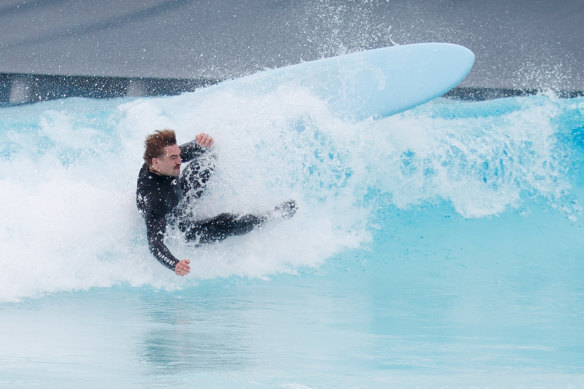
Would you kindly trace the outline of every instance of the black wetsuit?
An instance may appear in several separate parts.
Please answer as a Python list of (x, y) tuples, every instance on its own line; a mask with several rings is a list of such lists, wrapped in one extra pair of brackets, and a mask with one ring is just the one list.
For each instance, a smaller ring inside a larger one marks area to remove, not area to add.
[(165, 266), (173, 270), (179, 261), (169, 250), (163, 241), (168, 222), (178, 221), (178, 228), (183, 232), (187, 240), (194, 241), (202, 244), (220, 241), (229, 236), (246, 233), (264, 222), (266, 218), (253, 215), (247, 215), (241, 216), (225, 213), (209, 219), (195, 221), (183, 215), (181, 211), (184, 202), (193, 200), (200, 197), (212, 172), (213, 167), (199, 165), (198, 160), (206, 151), (194, 141), (180, 146), (181, 152), (181, 158), (184, 163), (191, 161), (184, 170), (180, 178), (153, 173), (145, 163), (142, 167), (138, 175), (136, 198), (137, 206), (145, 218), (149, 248), (151, 253)]

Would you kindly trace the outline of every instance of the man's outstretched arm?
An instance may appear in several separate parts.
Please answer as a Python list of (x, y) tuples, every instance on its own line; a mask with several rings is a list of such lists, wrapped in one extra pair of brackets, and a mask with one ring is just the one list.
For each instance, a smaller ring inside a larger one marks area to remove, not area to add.
[(204, 133), (202, 133), (197, 135), (193, 141), (184, 144), (179, 146), (181, 150), (181, 157), (183, 162), (187, 162), (205, 153), (212, 147), (214, 143), (214, 139), (210, 136)]
[(174, 271), (178, 275), (183, 276), (189, 273), (190, 269), (189, 265), (190, 263), (189, 259), (180, 261), (173, 255), (164, 243), (164, 235), (166, 228), (166, 220), (164, 216), (158, 217), (148, 217), (147, 215), (146, 219), (147, 233), (147, 237), (150, 251), (161, 264)]

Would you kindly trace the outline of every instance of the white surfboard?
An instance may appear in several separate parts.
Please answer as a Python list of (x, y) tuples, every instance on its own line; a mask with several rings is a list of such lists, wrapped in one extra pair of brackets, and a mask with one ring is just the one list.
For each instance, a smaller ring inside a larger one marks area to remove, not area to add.
[(285, 85), (291, 85), (307, 88), (318, 97), (326, 100), (330, 110), (336, 115), (346, 119), (359, 120), (384, 117), (398, 113), (422, 104), (442, 95), (460, 83), (470, 71), (474, 63), (474, 54), (466, 48), (458, 45), (446, 43), (422, 43), (383, 48), (323, 59), (271, 70), (264, 71), (238, 79), (225, 81), (208, 89), (228, 88), (243, 93), (247, 91), (266, 92)]

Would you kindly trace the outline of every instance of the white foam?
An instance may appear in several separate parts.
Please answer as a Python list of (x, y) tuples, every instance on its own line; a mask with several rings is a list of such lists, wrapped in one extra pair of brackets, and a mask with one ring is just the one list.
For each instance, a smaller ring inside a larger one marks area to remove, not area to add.
[[(436, 104), (383, 120), (346, 124), (326, 110), (326, 105), (303, 90), (279, 90), (269, 94), (239, 96), (225, 92), (213, 94), (203, 91), (170, 98), (116, 100), (103, 102), (76, 99), (3, 110), (0, 138), (6, 146), (0, 150), (0, 213), (4, 219), (0, 227), (0, 302), (50, 293), (124, 284), (176, 288), (204, 279), (233, 276), (266, 278), (278, 273), (316, 267), (340, 252), (367, 244), (371, 238), (369, 223), (376, 203), (366, 198), (371, 191), (390, 195), (394, 206), (406, 209), (430, 201), (448, 201), (464, 217), (492, 216), (520, 203), (523, 192), (553, 200), (567, 187), (555, 149), (553, 118), (557, 109), (553, 101), (542, 104), (527, 101), (523, 108), (502, 114), (477, 103), (463, 107), (465, 117), (452, 119), (440, 113), (447, 105)], [(217, 169), (206, 193), (194, 209), (201, 218), (223, 212), (262, 212), (285, 200), (296, 198), (301, 209), (290, 221), (274, 222), (245, 236), (231, 238), (219, 244), (196, 248), (171, 232), (167, 244), (178, 257), (192, 259), (192, 275), (180, 279), (157, 263), (148, 251), (143, 223), (134, 204), (136, 175), (140, 167), (144, 136), (159, 128), (174, 128), (181, 143), (189, 141), (199, 132), (207, 132), (216, 138)]]

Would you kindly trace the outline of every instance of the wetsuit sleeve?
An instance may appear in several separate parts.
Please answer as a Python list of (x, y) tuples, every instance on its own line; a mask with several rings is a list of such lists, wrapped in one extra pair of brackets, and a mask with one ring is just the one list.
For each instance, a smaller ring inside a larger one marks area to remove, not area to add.
[(175, 258), (164, 243), (164, 236), (166, 229), (166, 219), (164, 215), (159, 216), (151, 214), (150, 215), (146, 214), (147, 239), (148, 239), (149, 250), (162, 265), (174, 271), (179, 261), (176, 257)]
[(207, 149), (199, 145), (197, 141), (193, 139), (193, 141), (187, 143), (179, 146), (181, 153), (181, 158), (183, 162), (187, 162), (207, 152)]

